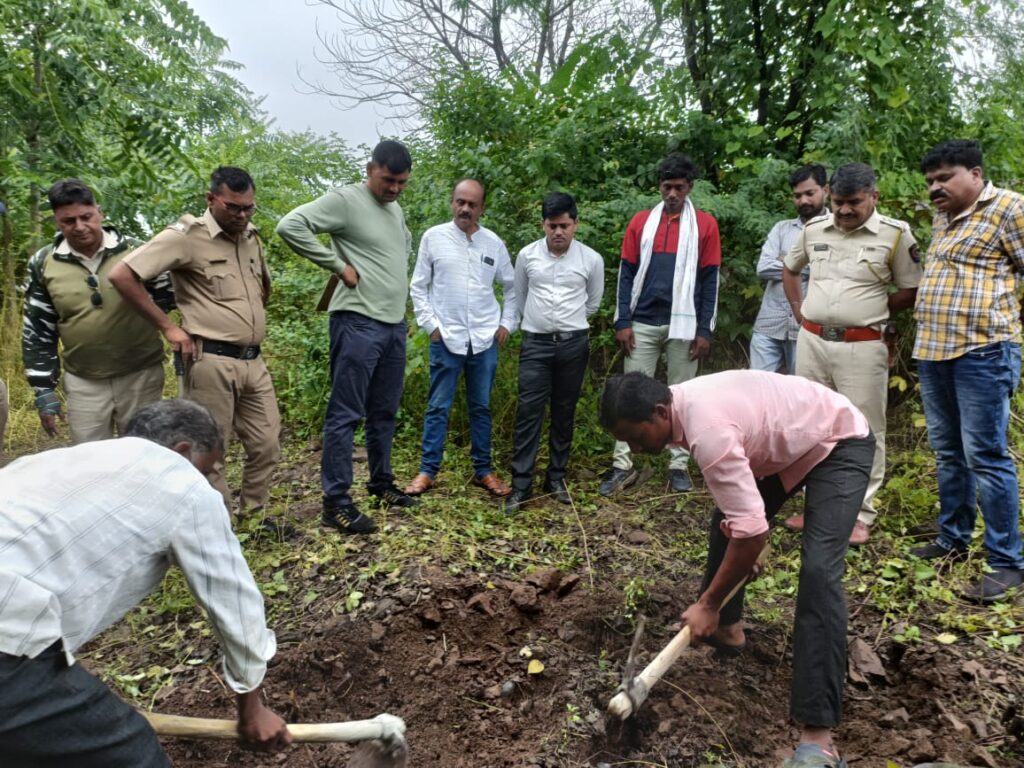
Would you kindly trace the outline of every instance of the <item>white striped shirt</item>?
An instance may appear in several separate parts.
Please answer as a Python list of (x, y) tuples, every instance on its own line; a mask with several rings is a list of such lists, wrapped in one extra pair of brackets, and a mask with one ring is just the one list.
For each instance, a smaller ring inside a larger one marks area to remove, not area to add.
[(233, 531), (222, 498), (187, 458), (147, 440), (128, 437), (48, 451), (17, 460), (0, 471), (0, 653), (33, 658), (60, 639), (71, 664), (73, 652), (115, 622), (158, 586), (172, 563), (181, 569), (196, 600), (207, 612), (224, 651), (225, 680), (235, 692), (244, 693), (258, 688), (276, 648), (275, 634), (266, 627), (263, 601)]
[[(484, 227), (479, 227), (470, 238), (451, 221), (427, 230), (422, 237), (410, 287), (410, 293), (418, 325), (429, 333), (439, 330), (446, 347), (451, 353), (461, 355), (486, 351), (492, 345), (499, 325), (511, 332), (515, 330), (515, 301), (513, 268), (506, 246), (498, 236)], [(502, 284), (504, 308), (500, 308), (492, 287), (497, 280)]]

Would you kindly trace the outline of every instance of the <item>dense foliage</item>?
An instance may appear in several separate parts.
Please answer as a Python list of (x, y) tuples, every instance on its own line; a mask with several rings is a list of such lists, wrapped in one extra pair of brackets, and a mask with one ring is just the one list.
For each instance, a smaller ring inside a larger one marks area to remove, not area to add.
[[(715, 366), (744, 364), (745, 342), (762, 291), (753, 269), (764, 235), (775, 220), (791, 214), (785, 178), (795, 163), (864, 160), (881, 171), (882, 210), (909, 220), (926, 240), (930, 216), (917, 163), (924, 149), (951, 135), (977, 136), (987, 148), (989, 174), (1010, 186), (1021, 174), (1021, 10), (1016, 0), (994, 4), (932, 0), (746, 0), (640, 0), (614, 9), (599, 2), (585, 11), (568, 2), (559, 18), (545, 17), (546, 2), (494, 3), (485, 19), (475, 3), (442, 2), (467, 29), (490, 30), (487, 45), (459, 52), (467, 37), (424, 38), (423, 29), (388, 26), (392, 44), (415, 41), (420, 75), (409, 85), (420, 129), (409, 138), (416, 166), (403, 202), (414, 236), (448, 217), (447, 201), (454, 180), (472, 175), (488, 185), (486, 224), (504, 237), (512, 253), (540, 236), (539, 201), (548, 189), (566, 189), (580, 198), (580, 238), (606, 256), (608, 282), (605, 304), (596, 324), (594, 367), (600, 374), (617, 363), (609, 329), (619, 242), (631, 213), (656, 201), (654, 166), (667, 151), (680, 150), (692, 155), (704, 173), (693, 199), (720, 220), (724, 259)], [(325, 319), (312, 313), (324, 277), (277, 242), (272, 229), (281, 214), (332, 186), (358, 178), (366, 156), (336, 138), (276, 132), (224, 59), (225, 46), (182, 0), (34, 1), (0, 5), (0, 201), (5, 202), (3, 368), (8, 377), (16, 354), (18, 306), (12, 289), (31, 250), (50, 233), (39, 195), (56, 178), (77, 175), (96, 189), (111, 222), (142, 237), (187, 211), (200, 211), (206, 175), (220, 162), (249, 168), (259, 186), (256, 222), (265, 234), (276, 285), (269, 344), (287, 421), (301, 432), (317, 431), (327, 384)], [(412, 432), (426, 394), (426, 346), (416, 335), (410, 345), (406, 406)], [(496, 398), (498, 438), (508, 433), (514, 401), (514, 355), (504, 355)], [(378, 3), (360, 6), (370, 21)], [(542, 54), (528, 47), (543, 38)]]

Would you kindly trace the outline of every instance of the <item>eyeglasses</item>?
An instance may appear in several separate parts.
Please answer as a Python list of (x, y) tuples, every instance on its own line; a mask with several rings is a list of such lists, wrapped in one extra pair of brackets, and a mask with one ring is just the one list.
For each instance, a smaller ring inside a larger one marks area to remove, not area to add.
[(250, 216), (255, 212), (257, 208), (256, 204), (252, 204), (243, 206), (234, 203), (226, 202), (219, 195), (214, 195), (216, 198), (227, 211), (233, 215), (245, 215)]
[(93, 291), (90, 298), (92, 305), (97, 308), (101, 307), (103, 304), (103, 297), (99, 289), (99, 282), (95, 274), (91, 274), (86, 277), (86, 283)]

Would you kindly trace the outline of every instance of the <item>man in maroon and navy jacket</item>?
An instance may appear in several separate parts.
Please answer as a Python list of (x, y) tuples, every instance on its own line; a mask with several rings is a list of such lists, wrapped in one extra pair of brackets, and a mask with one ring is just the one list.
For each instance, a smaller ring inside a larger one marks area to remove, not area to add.
[[(718, 224), (712, 215), (696, 209), (689, 197), (697, 171), (692, 161), (684, 155), (672, 153), (657, 166), (662, 200), (655, 208), (637, 213), (629, 223), (622, 244), (615, 323), (616, 339), (624, 354), (624, 372), (638, 371), (653, 377), (663, 350), (667, 358), (667, 384), (677, 384), (695, 377), (700, 359), (707, 357), (715, 324), (721, 251)], [(615, 442), (613, 465), (598, 489), (607, 497), (633, 484), (638, 478), (627, 443)], [(669, 469), (669, 488), (679, 494), (693, 488), (687, 469), (689, 454), (684, 448), (672, 448)]]

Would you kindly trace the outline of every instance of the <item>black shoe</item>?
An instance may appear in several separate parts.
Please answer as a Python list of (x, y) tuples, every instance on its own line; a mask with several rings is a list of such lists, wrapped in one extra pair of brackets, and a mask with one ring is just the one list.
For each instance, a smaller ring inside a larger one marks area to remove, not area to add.
[(564, 479), (546, 480), (544, 486), (544, 490), (553, 496), (556, 501), (563, 504), (571, 504), (572, 500)]
[(605, 475), (599, 487), (598, 491), (601, 496), (609, 497), (620, 491), (633, 485), (637, 480), (639, 476), (637, 471), (633, 468), (627, 469), (623, 469), (616, 467), (612, 467)]
[(921, 559), (928, 560), (946, 559), (952, 562), (959, 562), (967, 559), (969, 555), (966, 549), (948, 549), (940, 545), (936, 541), (911, 549), (911, 554)]
[(669, 487), (672, 493), (685, 493), (693, 490), (693, 485), (688, 473), (685, 469), (669, 469)]
[(530, 498), (530, 491), (517, 489), (513, 488), (512, 492), (506, 497), (504, 505), (504, 513), (507, 515), (517, 514)]
[(372, 519), (360, 513), (353, 503), (338, 506), (325, 502), (321, 518), (321, 524), (347, 534), (364, 534), (374, 532), (378, 529)]
[(256, 531), (256, 536), (266, 536), (281, 541), (293, 539), (298, 537), (300, 533), (295, 527), (282, 519), (267, 517), (262, 520)]
[(979, 582), (965, 590), (961, 595), (966, 599), (974, 602), (989, 603), (995, 602), (1004, 598), (1010, 590), (1020, 586), (1024, 581), (1024, 571), (1018, 569), (994, 568), (991, 573), (985, 574)]
[(368, 488), (371, 496), (375, 497), (375, 502), (378, 507), (396, 507), (405, 508), (414, 507), (420, 505), (420, 500), (413, 497), (401, 490), (393, 482), (390, 485), (377, 488)]

